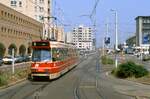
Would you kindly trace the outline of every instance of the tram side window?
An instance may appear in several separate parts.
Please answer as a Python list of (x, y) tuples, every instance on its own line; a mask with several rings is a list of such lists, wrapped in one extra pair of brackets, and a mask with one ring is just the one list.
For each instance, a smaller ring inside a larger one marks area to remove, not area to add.
[(68, 50), (69, 49), (65, 48), (65, 58), (69, 57), (68, 56)]
[(56, 48), (52, 48), (52, 59), (53, 61), (57, 61), (58, 59), (57, 60), (58, 54), (57, 52), (58, 52)]
[(70, 57), (70, 49), (71, 48), (67, 49), (68, 57)]
[(58, 50), (60, 51), (60, 55), (59, 59), (60, 61), (64, 60), (64, 50), (65, 49), (61, 48)]
[(67, 48), (63, 48), (62, 51), (62, 59), (65, 60), (68, 56), (68, 49)]
[(67, 48), (63, 48), (63, 58), (66, 59), (68, 55), (67, 50)]
[(64, 50), (61, 48), (53, 48), (52, 50), (52, 54), (53, 56), (52, 57), (53, 61), (60, 61), (64, 60), (65, 56), (64, 58), (65, 54), (64, 56)]
[(69, 47), (68, 52), (69, 52), (68, 56), (71, 57), (71, 49)]
[(72, 50), (73, 54), (73, 58), (75, 55), (74, 49), (72, 49)]
[(71, 49), (71, 56), (74, 57), (73, 49)]
[(65, 49), (63, 48), (61, 49), (62, 53), (62, 59), (63, 61), (66, 57), (65, 56), (66, 52), (65, 54)]

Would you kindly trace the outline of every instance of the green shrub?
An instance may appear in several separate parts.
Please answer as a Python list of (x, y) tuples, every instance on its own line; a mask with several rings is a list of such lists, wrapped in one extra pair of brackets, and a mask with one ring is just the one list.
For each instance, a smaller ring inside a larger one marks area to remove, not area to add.
[(114, 64), (114, 60), (111, 60), (113, 59), (106, 57), (108, 56), (103, 56), (101, 57), (102, 63), (103, 64)]
[(0, 75), (0, 86), (6, 85), (8, 82), (7, 81), (7, 77), (3, 75)]
[(142, 67), (144, 66), (137, 65), (137, 66), (135, 70), (135, 77), (137, 78), (142, 77), (146, 75), (148, 75), (149, 72), (147, 72), (149, 71), (144, 68)]
[(134, 62), (130, 61), (128, 61), (128, 62), (120, 64), (118, 67), (119, 68), (114, 69), (112, 72), (114, 75), (120, 78), (137, 77), (136, 78), (142, 77), (148, 74), (148, 72), (143, 66), (135, 64)]

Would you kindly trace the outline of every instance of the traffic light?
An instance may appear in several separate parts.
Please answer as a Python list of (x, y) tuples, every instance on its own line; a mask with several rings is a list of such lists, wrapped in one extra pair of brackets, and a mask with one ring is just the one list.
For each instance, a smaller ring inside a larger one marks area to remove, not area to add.
[(106, 45), (110, 44), (110, 37), (105, 37), (105, 43)]

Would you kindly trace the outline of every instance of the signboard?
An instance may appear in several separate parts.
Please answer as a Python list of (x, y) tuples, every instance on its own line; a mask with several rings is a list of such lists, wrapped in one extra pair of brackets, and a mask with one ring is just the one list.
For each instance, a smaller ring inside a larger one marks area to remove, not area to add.
[(143, 44), (150, 44), (150, 34), (143, 34)]

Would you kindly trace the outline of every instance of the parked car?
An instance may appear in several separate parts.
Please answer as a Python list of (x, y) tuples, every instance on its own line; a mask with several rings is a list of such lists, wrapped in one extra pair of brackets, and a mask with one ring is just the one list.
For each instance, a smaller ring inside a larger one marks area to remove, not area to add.
[(126, 54), (134, 54), (134, 49), (130, 48), (127, 48), (125, 51)]
[(27, 55), (26, 55), (24, 56), (23, 57), (23, 61), (26, 62), (31, 61), (31, 57)]
[(0, 60), (0, 67), (3, 63), (3, 61), (1, 57)]
[(24, 58), (21, 56), (16, 56), (15, 58), (15, 62), (18, 63), (20, 63), (24, 61)]
[[(12, 56), (5, 56), (3, 59), (3, 63), (6, 64), (11, 64), (13, 61), (13, 60)], [(14, 57), (14, 61), (16, 60)]]

